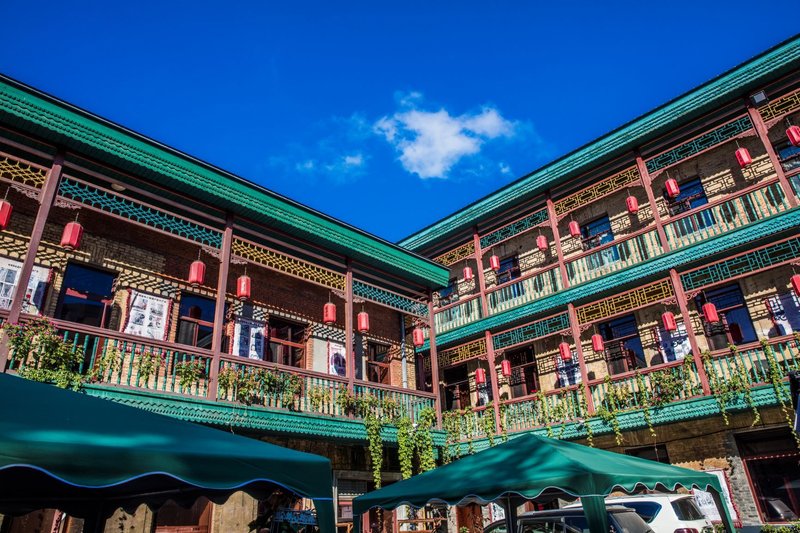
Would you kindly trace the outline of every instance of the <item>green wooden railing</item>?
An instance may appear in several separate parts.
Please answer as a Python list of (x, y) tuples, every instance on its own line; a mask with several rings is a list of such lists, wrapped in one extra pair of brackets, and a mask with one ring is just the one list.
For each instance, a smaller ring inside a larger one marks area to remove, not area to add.
[(576, 285), (637, 264), (662, 254), (663, 250), (656, 230), (652, 229), (631, 235), (622, 240), (612, 242), (590, 250), (577, 257), (566, 260), (566, 272), (571, 285)]
[(520, 431), (532, 428), (559, 424), (575, 420), (585, 416), (582, 409), (581, 397), (582, 393), (578, 386), (571, 387), (523, 398), (511, 400), (506, 402), (503, 410), (505, 427), (510, 431)]
[(544, 270), (529, 274), (524, 277), (504, 283), (487, 291), (487, 303), (489, 316), (518, 306), (554, 293), (562, 289), (561, 277), (556, 263)]
[(461, 326), (475, 321), (482, 318), (482, 312), (480, 299), (479, 295), (474, 295), (444, 307), (436, 311), (434, 318), (436, 330), (437, 333), (442, 333)]

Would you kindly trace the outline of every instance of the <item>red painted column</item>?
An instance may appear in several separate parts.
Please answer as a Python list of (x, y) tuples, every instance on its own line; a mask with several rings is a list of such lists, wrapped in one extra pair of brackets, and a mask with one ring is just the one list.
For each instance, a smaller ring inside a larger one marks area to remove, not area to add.
[(429, 299), (428, 307), (429, 317), (429, 356), (431, 359), (431, 388), (435, 396), (434, 400), (436, 415), (437, 427), (442, 428), (442, 411), (439, 372), (437, 351), (436, 346), (436, 340), (433, 300), (432, 295), (430, 291), (428, 295)]
[(636, 153), (636, 160), (637, 168), (641, 178), (642, 184), (648, 198), (659, 238), (664, 252), (670, 251), (670, 246), (663, 227), (663, 222), (660, 215), (652, 187), (652, 180), (650, 176), (645, 163), (640, 154)]
[(798, 207), (798, 200), (789, 182), (781, 165), (778, 157), (768, 137), (768, 131), (758, 110), (748, 103), (747, 110), (756, 132), (764, 147), (775, 170), (784, 193), (786, 196), (791, 207)]
[(353, 304), (353, 277), (352, 272), (351, 261), (348, 257), (346, 261), (345, 288), (345, 333), (346, 355), (346, 373), (348, 381), (348, 390), (354, 393), (355, 369), (356, 371), (354, 344), (353, 321), (353, 315), (354, 311)]
[[(55, 200), (63, 170), (64, 157), (63, 153), (58, 153), (54, 159), (38, 197), (39, 206), (26, 253), (19, 276), (15, 291), (12, 297), (8, 319), (8, 323), (15, 323), (19, 320), (27, 287), (35, 261), (38, 249), (46, 224), (49, 212)], [(8, 346), (4, 336), (0, 350), (0, 372), (5, 372), (8, 360)]]
[(486, 357), (489, 367), (489, 377), (491, 382), (493, 405), (495, 424), (495, 433), (499, 434), (501, 429), (500, 418), (500, 400), (498, 378), (496, 368), (495, 354), (493, 346), (493, 340), (490, 331), (486, 330), (485, 334), (487, 353)]
[(225, 327), (225, 306), (231, 253), (233, 228), (233, 216), (228, 213), (222, 239), (222, 244), (219, 257), (219, 270), (212, 342), (213, 360), (209, 380), (209, 385), (206, 395), (209, 400), (216, 400), (218, 389), (217, 384), (221, 360), (223, 335)]
[(687, 299), (679, 275), (674, 268), (670, 270), (670, 278), (676, 299), (680, 310), (692, 351), (693, 357), (704, 395), (708, 396), (711, 393), (707, 374), (703, 365), (702, 356), (690, 318), (689, 310), (687, 304)]
[(473, 234), (473, 239), (475, 251), (474, 255), (476, 262), (476, 267), (478, 279), (482, 313), (484, 317), (488, 316), (488, 304), (486, 294), (486, 285), (482, 259), (483, 253), (480, 243), (480, 238), (476, 228)]
[(590, 393), (588, 382), (588, 371), (584, 357), (580, 333), (580, 327), (574, 305), (571, 303), (568, 304), (568, 313), (571, 331), (577, 354), (581, 375), (582, 388), (586, 399), (588, 415), (593, 415), (595, 411), (592, 397)]
[(554, 204), (548, 192), (546, 201), (549, 221), (555, 243), (559, 266), (559, 270), (561, 274), (563, 288), (568, 288), (569, 284), (561, 241), (558, 226), (558, 219), (555, 210)]

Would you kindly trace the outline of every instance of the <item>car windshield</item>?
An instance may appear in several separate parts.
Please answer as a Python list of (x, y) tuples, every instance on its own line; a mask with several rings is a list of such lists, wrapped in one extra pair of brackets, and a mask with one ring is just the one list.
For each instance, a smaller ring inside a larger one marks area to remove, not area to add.
[(617, 533), (638, 533), (647, 532), (652, 533), (652, 531), (649, 527), (637, 513), (631, 511), (627, 512), (617, 512), (613, 513), (613, 517), (619, 526)]
[(704, 516), (694, 502), (692, 498), (688, 497), (672, 501), (671, 503), (672, 507), (675, 512), (678, 519), (686, 521), (697, 520), (701, 520), (705, 518)]
[(661, 504), (650, 501), (626, 501), (619, 504), (635, 510), (635, 511), (645, 522), (650, 523), (658, 514), (662, 508)]

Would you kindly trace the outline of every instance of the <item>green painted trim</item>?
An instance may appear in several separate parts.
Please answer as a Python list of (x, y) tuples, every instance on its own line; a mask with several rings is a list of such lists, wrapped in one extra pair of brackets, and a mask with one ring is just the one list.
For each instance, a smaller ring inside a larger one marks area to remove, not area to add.
[(413, 250), (418, 250), (449, 235), (473, 226), (482, 219), (509, 209), (513, 206), (577, 175), (634, 149), (680, 125), (686, 124), (713, 109), (745, 96), (748, 92), (777, 78), (800, 65), (800, 35), (795, 37), (775, 47), (668, 103), (498, 190), (488, 196), (469, 205), (457, 212), (401, 240), (399, 244)]
[[(229, 429), (261, 431), (277, 435), (335, 439), (365, 443), (368, 439), (363, 421), (355, 419), (341, 418), (279, 410), (275, 410), (227, 402), (207, 400), (131, 389), (91, 384), (86, 384), (83, 388), (88, 395), (103, 398), (134, 407), (187, 421)], [(397, 443), (396, 427), (389, 426), (382, 429), (383, 439), (389, 443)], [(445, 441), (445, 432), (438, 430), (433, 430), (434, 445), (441, 446)]]
[[(800, 226), (800, 208), (793, 208), (780, 214), (740, 228), (714, 238), (672, 251), (623, 270), (608, 275), (561, 291), (535, 301), (499, 314), (490, 316), (441, 334), (436, 337), (437, 347), (448, 345), (505, 325), (546, 312), (554, 312), (570, 303), (577, 303), (617, 287), (646, 279), (664, 275), (669, 269), (700, 260), (781, 232), (794, 229)], [(427, 340), (421, 350), (429, 350), (429, 345)]]
[(0, 116), (4, 122), (30, 134), (42, 136), (48, 140), (113, 165), (118, 165), (147, 177), (165, 186), (191, 195), (218, 207), (300, 236), (321, 246), (429, 287), (436, 288), (447, 285), (450, 273), (444, 267), (392, 244), (231, 174), (211, 166), (91, 114), (5, 77), (0, 77)]

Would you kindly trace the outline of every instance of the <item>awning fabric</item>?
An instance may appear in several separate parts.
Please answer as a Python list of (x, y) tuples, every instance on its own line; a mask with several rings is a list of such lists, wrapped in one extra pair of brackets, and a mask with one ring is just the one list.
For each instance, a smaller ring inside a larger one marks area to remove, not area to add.
[(107, 512), (144, 503), (157, 507), (168, 500), (188, 502), (201, 495), (221, 502), (234, 491), (243, 490), (255, 495), (268, 494), (280, 487), (313, 500), (322, 533), (332, 533), (334, 529), (331, 464), (327, 458), (297, 451), (195, 424), (0, 373), (0, 512), (12, 513), (46, 507), (55, 507), (79, 516), (97, 512), (98, 505), (104, 506)]
[[(526, 434), (473, 455), (465, 457), (433, 470), (358, 497), (354, 501), (354, 514), (359, 516), (372, 508), (393, 509), (404, 504), (419, 507), (433, 503), (443, 503), (454, 505), (471, 503), (486, 504), (493, 501), (506, 502), (508, 497), (521, 497), (527, 499), (548, 499), (561, 495), (581, 497), (592, 532), (608, 532), (603, 498), (615, 491), (633, 492), (643, 488), (674, 491), (679, 485), (686, 488), (695, 487), (712, 492), (720, 508), (721, 487), (718, 478), (710, 474), (589, 447), (574, 443)], [(732, 525), (726, 508), (722, 506), (719, 512), (733, 532)]]

